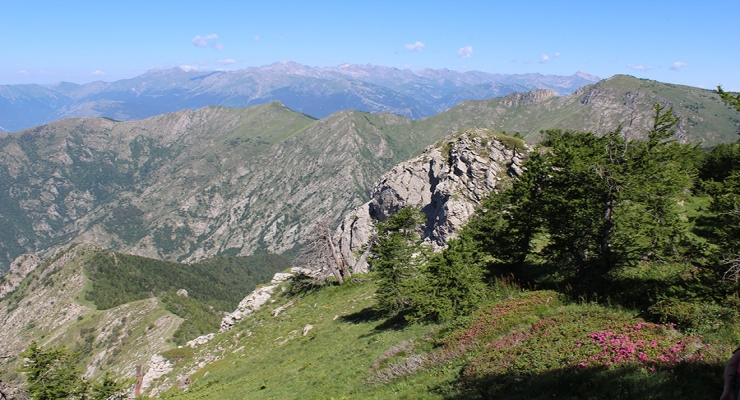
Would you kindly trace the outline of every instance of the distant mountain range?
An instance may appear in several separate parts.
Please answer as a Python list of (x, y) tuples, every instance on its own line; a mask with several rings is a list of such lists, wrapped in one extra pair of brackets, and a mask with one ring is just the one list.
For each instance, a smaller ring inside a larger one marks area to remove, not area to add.
[(345, 64), (334, 67), (311, 67), (292, 62), (282, 62), (265, 66), (233, 71), (198, 71), (179, 68), (151, 70), (137, 77), (113, 82), (94, 82), (82, 85), (66, 82), (52, 86), (28, 85), (0, 85), (0, 131), (12, 132), (66, 118), (81, 117), (104, 117), (122, 121), (146, 118), (164, 113), (215, 105), (231, 107), (243, 107), (277, 100), (289, 108), (316, 118), (322, 118), (341, 110), (391, 113), (414, 119), (424, 118), (445, 110), (465, 100), (480, 100), (538, 89), (551, 89), (560, 96), (570, 94), (582, 86), (597, 82), (600, 78), (581, 72), (568, 76), (529, 74), (506, 75), (476, 71), (458, 72), (445, 69), (401, 70), (383, 66)]

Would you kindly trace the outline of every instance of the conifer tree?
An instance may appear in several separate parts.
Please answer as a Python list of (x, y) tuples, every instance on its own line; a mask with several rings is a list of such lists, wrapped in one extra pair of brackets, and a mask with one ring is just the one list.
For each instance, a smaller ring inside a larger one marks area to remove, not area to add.
[(377, 311), (390, 316), (394, 316), (411, 307), (413, 299), (414, 285), (418, 283), (419, 267), (426, 261), (427, 249), (422, 243), (420, 230), (426, 220), (424, 213), (408, 205), (394, 214), (387, 220), (376, 224), (376, 236), (371, 255), (368, 260), (371, 268), (376, 274), (378, 285), (376, 296), (377, 302), (375, 307)]
[[(740, 141), (729, 144), (720, 144), (711, 151), (702, 168), (702, 178), (705, 179), (704, 187), (712, 197), (710, 210), (715, 213), (715, 225), (714, 232), (719, 250), (720, 264), (725, 278), (731, 278), (740, 284)], [(723, 100), (740, 111), (740, 94), (732, 95), (718, 87), (718, 93)]]
[(462, 237), (448, 241), (448, 246), (443, 252), (435, 254), (424, 269), (423, 282), (418, 287), (414, 301), (415, 317), (420, 318), (426, 318), (438, 320), (450, 320), (458, 316), (470, 314), (485, 297), (487, 288), (483, 280), (483, 273), (472, 238), (465, 233)]
[(688, 228), (682, 219), (679, 203), (685, 191), (691, 186), (694, 172), (693, 153), (696, 147), (675, 143), (669, 139), (676, 133), (671, 129), (677, 122), (672, 111), (656, 104), (653, 128), (647, 134), (647, 140), (626, 139), (619, 128), (600, 137), (588, 132), (546, 131), (539, 152), (534, 154), (524, 164), (525, 172), (512, 186), (483, 203), (483, 213), (470, 223), (471, 234), (496, 261), (494, 265), (521, 265), (532, 249), (533, 238), (544, 235), (545, 244), (540, 252), (553, 268), (574, 273), (584, 279), (607, 272), (615, 266), (644, 260), (672, 258), (679, 255)]
[(735, 93), (734, 97), (733, 95), (724, 91), (721, 86), (718, 86), (717, 89), (720, 98), (726, 102), (730, 105), (736, 108), (737, 111), (740, 111), (740, 93)]
[(78, 354), (70, 354), (66, 348), (61, 347), (44, 350), (34, 341), (25, 352), (21, 354), (27, 361), (22, 371), (26, 373), (27, 385), (27, 391), (34, 400), (53, 400), (74, 397), (84, 394), (87, 389), (84, 381), (80, 380), (80, 373), (75, 364)]

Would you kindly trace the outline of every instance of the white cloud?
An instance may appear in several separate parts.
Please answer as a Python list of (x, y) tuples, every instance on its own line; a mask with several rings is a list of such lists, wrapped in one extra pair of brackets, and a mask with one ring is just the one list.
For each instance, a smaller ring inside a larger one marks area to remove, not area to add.
[(215, 40), (219, 38), (217, 34), (208, 34), (210, 35), (202, 36), (198, 35), (193, 38), (191, 42), (194, 46), (199, 47), (212, 47), (217, 50), (221, 50), (224, 48), (223, 45), (216, 43)]
[(687, 63), (679, 61), (678, 61), (674, 63), (673, 63), (671, 67), (668, 67), (672, 70), (677, 71), (681, 69), (686, 66), (687, 66)]
[(217, 62), (221, 65), (228, 65), (236, 63), (236, 60), (232, 59), (223, 59), (225, 60), (220, 60)]
[(409, 44), (405, 44), (404, 47), (408, 52), (413, 52), (422, 51), (425, 46), (424, 42), (416, 41), (415, 43)]
[(473, 47), (471, 46), (467, 46), (460, 48), (457, 52), (457, 57), (466, 58), (470, 58), (473, 52)]
[(24, 70), (19, 70), (18, 73), (21, 74), (27, 75), (30, 74), (28, 71)]
[(650, 66), (639, 65), (633, 64), (628, 64), (628, 67), (636, 70), (641, 71), (651, 70), (654, 67)]
[(259, 41), (261, 39), (259, 35), (254, 35), (254, 39), (255, 41)]
[(555, 52), (553, 57), (552, 55), (552, 57), (546, 54), (542, 54), (540, 58), (539, 63), (546, 63), (553, 60), (553, 59), (558, 58), (562, 55), (561, 54), (560, 52)]
[(198, 35), (199, 36), (195, 36), (192, 40), (192, 44), (197, 47), (206, 47), (208, 44), (205, 38), (202, 37)]
[(195, 71), (199, 70), (199, 67), (197, 66), (186, 65), (182, 65), (178, 67), (185, 71)]
[(96, 70), (92, 72), (91, 75), (106, 75), (106, 73), (100, 70)]

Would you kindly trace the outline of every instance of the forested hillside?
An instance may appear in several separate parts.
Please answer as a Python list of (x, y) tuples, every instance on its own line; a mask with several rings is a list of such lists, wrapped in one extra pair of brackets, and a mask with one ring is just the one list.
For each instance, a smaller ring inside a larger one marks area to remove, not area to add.
[(513, 135), (517, 133), (531, 143), (541, 139), (539, 131), (558, 128), (593, 132), (599, 137), (621, 125), (627, 138), (642, 138), (651, 127), (651, 106), (657, 103), (672, 108), (677, 120), (675, 139), (682, 143), (698, 143), (703, 147), (734, 141), (740, 118), (713, 91), (640, 79), (619, 75), (584, 88), (563, 98), (548, 90), (512, 94), (498, 99), (466, 102), (429, 118), (414, 121), (397, 115), (341, 111), (317, 121), (275, 102), (242, 109), (212, 107), (161, 115), (144, 120), (121, 122), (105, 119), (71, 119), (11, 134), (0, 133), (0, 220), (7, 228), (0, 232), (0, 271), (5, 270), (14, 258), (24, 253), (44, 252), (72, 241), (93, 243), (115, 250), (155, 258), (193, 262), (219, 255), (249, 255), (258, 251), (283, 252), (292, 250), (319, 217), (339, 221), (344, 214), (368, 200), (374, 181), (395, 165), (414, 156), (447, 135), (472, 128), (491, 129)]
[[(143, 365), (155, 354), (183, 344), (199, 336), (218, 331), (224, 311), (233, 310), (246, 294), (260, 284), (269, 281), (273, 274), (290, 267), (290, 259), (273, 253), (244, 257), (218, 256), (202, 263), (184, 264), (112, 252), (92, 245), (82, 244), (73, 246), (44, 261), (31, 257), (26, 261), (38, 263), (11, 292), (0, 294), (0, 337), (2, 361), (0, 372), (3, 381), (16, 385), (23, 381), (24, 349), (37, 342), (39, 355), (48, 347), (58, 348), (64, 346), (53, 358), (64, 358), (69, 372), (90, 380), (98, 380), (109, 374), (112, 379), (135, 376), (135, 365)], [(0, 281), (2, 288), (15, 279), (15, 273)]]

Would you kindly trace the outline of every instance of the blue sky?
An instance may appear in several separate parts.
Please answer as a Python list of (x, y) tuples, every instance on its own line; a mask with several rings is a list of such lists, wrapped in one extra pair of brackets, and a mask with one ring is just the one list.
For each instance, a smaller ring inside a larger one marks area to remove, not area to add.
[(461, 71), (474, 70), (498, 73), (532, 73), (570, 75), (580, 70), (604, 78), (620, 73), (672, 83), (711, 88), (721, 83), (727, 90), (740, 90), (740, 34), (736, 21), (740, 13), (740, 0), (670, 1), (424, 1), (274, 1), (54, 0), (0, 0), (0, 84), (112, 81), (133, 77), (154, 68), (239, 69), (290, 60), (312, 66), (331, 66), (346, 63), (382, 65), (404, 69), (445, 68)]

